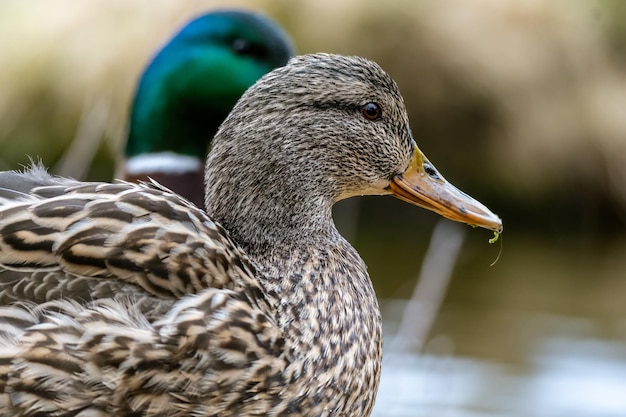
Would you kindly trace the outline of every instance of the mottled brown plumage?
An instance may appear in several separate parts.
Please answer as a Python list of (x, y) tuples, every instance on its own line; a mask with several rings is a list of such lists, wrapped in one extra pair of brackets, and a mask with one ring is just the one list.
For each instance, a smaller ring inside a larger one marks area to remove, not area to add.
[[(455, 219), (500, 231), (501, 221), (476, 201), (450, 187), (414, 145), (402, 98), (395, 83), (378, 65), (361, 58), (319, 54), (294, 58), (288, 66), (272, 71), (246, 92), (216, 135), (206, 169), (206, 214), (156, 184), (83, 184), (48, 177), (40, 171), (0, 174), (0, 255), (0, 321), (0, 416), (367, 416), (371, 413), (380, 375), (382, 334), (378, 305), (363, 260), (334, 227), (330, 207), (340, 199), (363, 194), (392, 194)], [(37, 304), (13, 305), (34, 297)]]
[[(174, 300), (209, 287), (230, 288), (242, 275), (253, 276), (253, 269), (225, 231), (191, 203), (154, 183), (139, 185), (128, 183), (82, 183), (72, 180), (49, 177), (41, 167), (35, 167), (26, 174), (33, 183), (27, 193), (0, 206), (0, 305), (26, 300), (37, 303), (68, 297), (82, 303), (96, 299), (115, 297), (130, 300), (149, 320), (168, 311)], [(0, 183), (6, 183), (11, 178), (20, 179), (25, 175), (9, 172), (1, 174)]]

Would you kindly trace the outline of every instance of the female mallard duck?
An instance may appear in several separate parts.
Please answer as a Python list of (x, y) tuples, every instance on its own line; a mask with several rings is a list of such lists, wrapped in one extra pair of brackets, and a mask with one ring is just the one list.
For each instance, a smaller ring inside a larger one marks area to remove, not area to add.
[[(0, 416), (369, 416), (377, 390), (381, 363), (381, 321), (376, 298), (363, 261), (336, 229), (330, 214), (335, 201), (357, 195), (393, 195), (453, 219), (500, 232), (502, 221), (480, 203), (450, 185), (418, 149), (412, 137), (403, 100), (394, 81), (375, 63), (356, 57), (316, 54), (297, 57), (265, 76), (244, 94), (216, 135), (206, 165), (206, 213), (155, 184), (91, 184), (47, 177), (41, 170), (0, 175), (3, 203), (0, 207), (0, 262), (5, 266), (0, 278), (5, 284), (3, 303), (31, 292), (37, 301), (57, 299), (37, 306), (8, 306), (0, 309)], [(170, 307), (164, 316), (147, 318), (156, 306)], [(102, 291), (112, 297), (91, 301)]]
[(193, 19), (157, 53), (140, 79), (131, 109), (129, 134), (125, 149), (125, 158), (116, 176), (130, 181), (145, 180), (149, 177), (202, 207), (204, 203), (203, 167), (209, 141), (244, 91), (263, 75), (276, 67), (284, 65), (293, 54), (293, 47), (286, 33), (274, 22), (259, 13), (231, 10), (220, 10)]

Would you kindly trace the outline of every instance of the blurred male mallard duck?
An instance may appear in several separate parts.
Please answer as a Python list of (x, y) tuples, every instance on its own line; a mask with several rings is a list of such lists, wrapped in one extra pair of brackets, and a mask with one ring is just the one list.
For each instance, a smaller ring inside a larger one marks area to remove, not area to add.
[[(362, 58), (323, 54), (299, 56), (263, 77), (244, 94), (216, 135), (206, 165), (206, 213), (155, 184), (95, 184), (48, 177), (41, 169), (0, 174), (0, 264), (0, 281), (5, 283), (3, 303), (31, 292), (35, 302), (57, 299), (38, 305), (0, 307), (0, 416), (24, 417), (29, 416), (369, 416), (380, 377), (382, 336), (380, 312), (364, 262), (334, 226), (330, 209), (336, 201), (356, 195), (392, 195), (456, 220), (500, 232), (502, 221), (480, 203), (450, 185), (419, 150), (413, 140), (403, 100), (395, 83), (377, 64)], [(165, 304), (169, 310), (161, 317), (145, 318)], [(90, 300), (88, 295), (109, 292), (110, 298)], [(72, 291), (83, 292), (82, 301)]]
[(187, 24), (157, 53), (141, 77), (132, 106), (128, 139), (125, 148), (125, 158), (116, 177), (132, 181), (145, 180), (149, 177), (203, 207), (204, 197), (203, 168), (209, 142), (238, 99), (257, 79), (274, 68), (285, 65), (294, 52), (291, 41), (279, 25), (260, 13), (236, 10), (220, 10), (198, 17)]

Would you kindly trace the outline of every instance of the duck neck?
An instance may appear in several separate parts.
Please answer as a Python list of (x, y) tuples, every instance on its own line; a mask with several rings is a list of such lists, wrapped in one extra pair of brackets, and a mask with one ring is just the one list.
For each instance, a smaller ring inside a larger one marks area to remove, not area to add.
[[(328, 395), (330, 408), (340, 411), (340, 415), (369, 415), (379, 381), (382, 339), (381, 320), (375, 294), (364, 263), (354, 249), (336, 230), (331, 217), (332, 199), (307, 193), (307, 186), (302, 184), (287, 192), (291, 185), (279, 178), (243, 195), (237, 195), (233, 191), (254, 188), (254, 179), (241, 178), (229, 186), (219, 182), (229, 176), (212, 176), (209, 169), (207, 180), (209, 187), (206, 199), (208, 214), (228, 230), (231, 236), (248, 254), (259, 271), (259, 275), (277, 313), (276, 317), (284, 337), (290, 365), (286, 373), (292, 377), (287, 384), (293, 391), (303, 393), (298, 405), (309, 410), (319, 405), (310, 403), (312, 393), (324, 392)], [(318, 185), (315, 190), (325, 189)], [(249, 194), (257, 197), (245, 197)]]
[(311, 246), (299, 246), (291, 249), (288, 255), (277, 255), (269, 263), (266, 258), (255, 257), (254, 261), (259, 266), (264, 286), (272, 296), (272, 302), (277, 312), (276, 316), (286, 343), (286, 352), (290, 364), (286, 372), (289, 391), (302, 393), (298, 401), (300, 408), (312, 410), (312, 415), (323, 415), (322, 409), (316, 414), (315, 409), (320, 406), (310, 401), (313, 394), (322, 392), (327, 395), (326, 409), (332, 409), (340, 415), (369, 415), (378, 389), (382, 358), (382, 327), (378, 304), (365, 265), (354, 249), (344, 239), (338, 239), (329, 245), (311, 239)]
[(147, 154), (151, 154), (168, 151), (181, 155), (187, 155), (203, 161), (209, 145), (208, 141), (214, 135), (222, 120), (226, 117), (228, 110), (220, 108), (216, 109), (211, 106), (211, 100), (197, 100), (182, 93), (176, 92), (174, 88), (164, 83), (159, 85), (156, 81), (146, 81), (142, 79), (131, 112), (129, 133), (125, 151), (126, 158)]
[(250, 256), (258, 258), (274, 258), (278, 260), (284, 256), (288, 256), (293, 248), (303, 248), (335, 241), (342, 239), (332, 221), (330, 206), (296, 200), (286, 201), (264, 199), (260, 198), (251, 205), (239, 200), (242, 204), (235, 209), (210, 214), (225, 227)]

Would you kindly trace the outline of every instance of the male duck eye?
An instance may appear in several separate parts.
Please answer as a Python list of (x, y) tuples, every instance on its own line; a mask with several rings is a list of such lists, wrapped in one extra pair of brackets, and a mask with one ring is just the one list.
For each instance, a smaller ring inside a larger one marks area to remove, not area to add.
[(235, 53), (239, 55), (250, 56), (261, 59), (266, 55), (266, 51), (261, 47), (245, 39), (241, 38), (237, 38), (231, 43), (231, 48)]
[(361, 107), (361, 111), (363, 115), (364, 116), (368, 119), (371, 120), (375, 120), (381, 117), (382, 110), (381, 109), (379, 105), (373, 102), (369, 102)]

